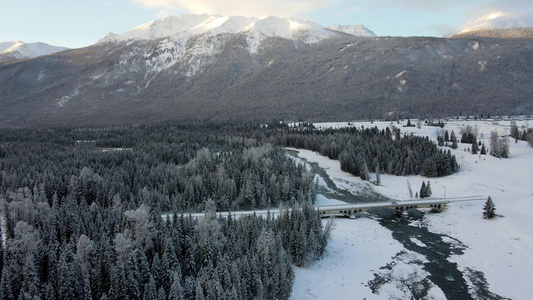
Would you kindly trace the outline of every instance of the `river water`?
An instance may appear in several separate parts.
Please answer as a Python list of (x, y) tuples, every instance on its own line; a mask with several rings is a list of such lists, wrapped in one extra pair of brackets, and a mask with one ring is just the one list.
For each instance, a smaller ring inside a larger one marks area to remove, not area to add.
[[(429, 231), (424, 221), (425, 216), (424, 212), (414, 210), (410, 211), (407, 216), (398, 216), (393, 210), (381, 209), (362, 215), (378, 220), (381, 225), (392, 232), (392, 238), (401, 243), (405, 249), (416, 253), (425, 258), (424, 260), (412, 260), (410, 264), (418, 264), (425, 276), (411, 276), (406, 280), (401, 278), (397, 280), (405, 283), (401, 289), (413, 299), (428, 299), (429, 290), (434, 286), (438, 287), (443, 293), (447, 299), (506, 299), (491, 292), (482, 272), (470, 269), (462, 272), (456, 264), (448, 259), (453, 255), (461, 255), (466, 246), (458, 240), (453, 237)], [(338, 187), (323, 168), (319, 166), (317, 162), (311, 162), (298, 156), (298, 151), (287, 150), (288, 154), (310, 165), (315, 173), (322, 178), (323, 184), (319, 189), (321, 194), (328, 198), (342, 201), (353, 204), (368, 202), (385, 202), (391, 200), (375, 192), (369, 188), (365, 188), (355, 193)], [(394, 266), (404, 253), (400, 252), (386, 265), (382, 267), (380, 272), (376, 273), (374, 279), (368, 282), (367, 286), (375, 293), (379, 292), (380, 287), (390, 281)]]

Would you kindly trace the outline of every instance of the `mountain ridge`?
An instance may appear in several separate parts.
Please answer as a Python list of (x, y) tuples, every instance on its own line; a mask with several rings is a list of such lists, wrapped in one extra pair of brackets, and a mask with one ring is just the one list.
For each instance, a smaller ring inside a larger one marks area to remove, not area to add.
[(130, 40), (152, 40), (176, 36), (188, 37), (200, 34), (210, 33), (215, 35), (217, 34), (258, 33), (268, 37), (278, 37), (290, 39), (304, 38), (308, 42), (315, 42), (333, 36), (338, 32), (346, 33), (359, 36), (375, 36), (375, 34), (362, 25), (350, 26), (344, 26), (336, 25), (338, 30), (332, 29), (333, 26), (325, 27), (314, 22), (300, 19), (275, 16), (269, 16), (261, 18), (237, 16), (229, 16), (202, 14), (195, 15), (192, 14), (188, 15), (183, 15), (169, 16), (162, 19), (149, 22), (136, 27), (120, 35), (111, 33), (98, 40), (96, 44), (112, 41), (116, 42)]
[(394, 119), (400, 117), (435, 117), (457, 115), (533, 113), (533, 39), (501, 39), (472, 37), (446, 38), (353, 36), (358, 31), (371, 35), (361, 26), (335, 26), (327, 28), (310, 21), (272, 16), (263, 18), (227, 17), (216, 15), (184, 15), (170, 17), (140, 25), (121, 35), (112, 34), (90, 46), (26, 60), (17, 60), (0, 64), (0, 127), (37, 126), (94, 125), (155, 122), (178, 119), (246, 120), (253, 119), (273, 119), (323, 121), (366, 119)]
[(245, 32), (231, 34), (197, 35), (187, 39), (169, 38), (98, 44), (0, 67), (0, 126), (41, 126), (133, 124), (179, 119), (245, 120), (256, 119), (269, 120), (273, 119), (322, 121), (385, 118), (490, 114), (533, 113), (533, 67), (529, 62), (533, 61), (533, 39), (474, 39), (359, 37), (342, 34), (313, 43), (276, 37), (253, 39)]
[(533, 38), (533, 27), (513, 27), (509, 28), (485, 28), (468, 31), (465, 31), (452, 35), (451, 38), (472, 37), (497, 38)]
[(65, 47), (55, 46), (40, 42), (32, 43), (26, 43), (19, 41), (13, 41), (11, 42), (0, 42), (0, 61), (5, 60), (25, 59), (38, 57), (40, 56), (47, 55), (66, 50), (69, 49)]

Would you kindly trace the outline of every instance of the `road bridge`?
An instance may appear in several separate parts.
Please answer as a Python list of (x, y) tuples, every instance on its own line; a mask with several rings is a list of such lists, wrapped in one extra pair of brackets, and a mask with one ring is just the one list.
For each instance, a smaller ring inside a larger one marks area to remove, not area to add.
[[(348, 217), (353, 218), (359, 213), (371, 210), (380, 209), (390, 209), (394, 210), (401, 215), (412, 209), (428, 209), (433, 212), (442, 212), (449, 203), (469, 201), (477, 201), (486, 200), (486, 197), (480, 196), (464, 196), (466, 197), (421, 199), (413, 200), (399, 200), (388, 202), (374, 202), (355, 204), (329, 205), (321, 206), (315, 206), (315, 209), (319, 211), (322, 218), (333, 217)], [(274, 209), (272, 210), (238, 211), (228, 212), (217, 212), (217, 216), (226, 217), (230, 215), (233, 217), (237, 217), (255, 214), (258, 215), (265, 215), (269, 214), (275, 216), (279, 214), (279, 209)], [(194, 218), (202, 218), (205, 213), (191, 213), (190, 215)], [(173, 215), (163, 215), (164, 218), (171, 217)], [(292, 209), (283, 209), (289, 211)], [(188, 216), (190, 214), (183, 214)]]
[(412, 209), (417, 209), (426, 208), (433, 212), (440, 212), (445, 209), (446, 205), (454, 202), (473, 201), (486, 200), (486, 198), (481, 196), (468, 196), (466, 197), (431, 199), (402, 200), (387, 202), (379, 202), (355, 204), (349, 204), (325, 206), (317, 206), (316, 209), (319, 210), (322, 217), (352, 217), (361, 212), (378, 209), (394, 209), (398, 214), (402, 214)]

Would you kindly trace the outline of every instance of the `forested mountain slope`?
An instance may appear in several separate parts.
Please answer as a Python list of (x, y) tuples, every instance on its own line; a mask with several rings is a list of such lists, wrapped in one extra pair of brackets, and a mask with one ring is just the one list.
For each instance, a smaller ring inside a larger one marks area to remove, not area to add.
[(446, 39), (419, 37), (405, 38), (371, 38), (340, 35), (312, 43), (275, 37), (258, 37), (244, 33), (230, 34), (202, 34), (187, 39), (171, 38), (107, 42), (85, 48), (0, 66), (0, 126), (21, 126), (142, 123), (173, 119), (267, 119), (350, 120), (358, 118), (418, 117), (461, 115), (529, 113), (533, 112), (533, 39)]

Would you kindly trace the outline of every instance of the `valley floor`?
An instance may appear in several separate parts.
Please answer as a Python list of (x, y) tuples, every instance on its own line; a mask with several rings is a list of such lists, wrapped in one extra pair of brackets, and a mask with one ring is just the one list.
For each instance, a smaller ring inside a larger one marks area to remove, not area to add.
[[(492, 295), (515, 299), (528, 299), (533, 281), (533, 219), (531, 216), (533, 205), (533, 149), (526, 142), (509, 139), (510, 155), (509, 159), (500, 159), (487, 155), (473, 155), (465, 149), (470, 145), (460, 144), (458, 149), (453, 150), (461, 167), (459, 173), (441, 178), (427, 178), (419, 176), (409, 176), (405, 177), (381, 175), (381, 185), (377, 186), (363, 182), (358, 178), (340, 170), (339, 163), (307, 150), (299, 150), (298, 156), (312, 162), (318, 162), (338, 187), (355, 190), (366, 184), (380, 194), (399, 200), (409, 200), (408, 182), (414, 193), (419, 190), (423, 181), (430, 180), (434, 198), (480, 195), (493, 198), (499, 217), (488, 221), (482, 217), (484, 201), (450, 203), (444, 212), (439, 214), (426, 214), (422, 220), (412, 221), (411, 226), (419, 226), (423, 223), (431, 232), (445, 234), (464, 248), (463, 253), (450, 256), (449, 261), (455, 262), (469, 286), (473, 298), (480, 297), (475, 291), (476, 284), (466, 274), (473, 270), (482, 272)], [(296, 268), (296, 277), (291, 299), (397, 299), (413, 297), (413, 290), (406, 287), (406, 282), (423, 280), (428, 274), (420, 265), (412, 262), (428, 260), (424, 255), (405, 249), (403, 245), (392, 237), (392, 232), (380, 224), (378, 218), (370, 216), (356, 219), (336, 219), (333, 235), (324, 258), (307, 268)], [(467, 125), (476, 127), (486, 146), (490, 146), (489, 138), (491, 130), (498, 130), (499, 135), (508, 135), (511, 122), (469, 121), (460, 121), (446, 124), (444, 130), (454, 130), (458, 138), (460, 129)], [(375, 278), (375, 274), (383, 274), (387, 266), (393, 270), (389, 274), (393, 279), (382, 285), (373, 294), (371, 281)], [(422, 126), (421, 130), (415, 127), (402, 128), (402, 133), (406, 131), (436, 139), (436, 133), (440, 128)], [(445, 294), (435, 285), (431, 285), (425, 298), (446, 299)], [(355, 126), (384, 128), (392, 123), (356, 123)], [(319, 196), (317, 205), (332, 204), (338, 201)], [(314, 124), (326, 127), (347, 126), (346, 123)], [(424, 247), (423, 243), (413, 237), (412, 241)], [(531, 127), (525, 120), (517, 124)]]

